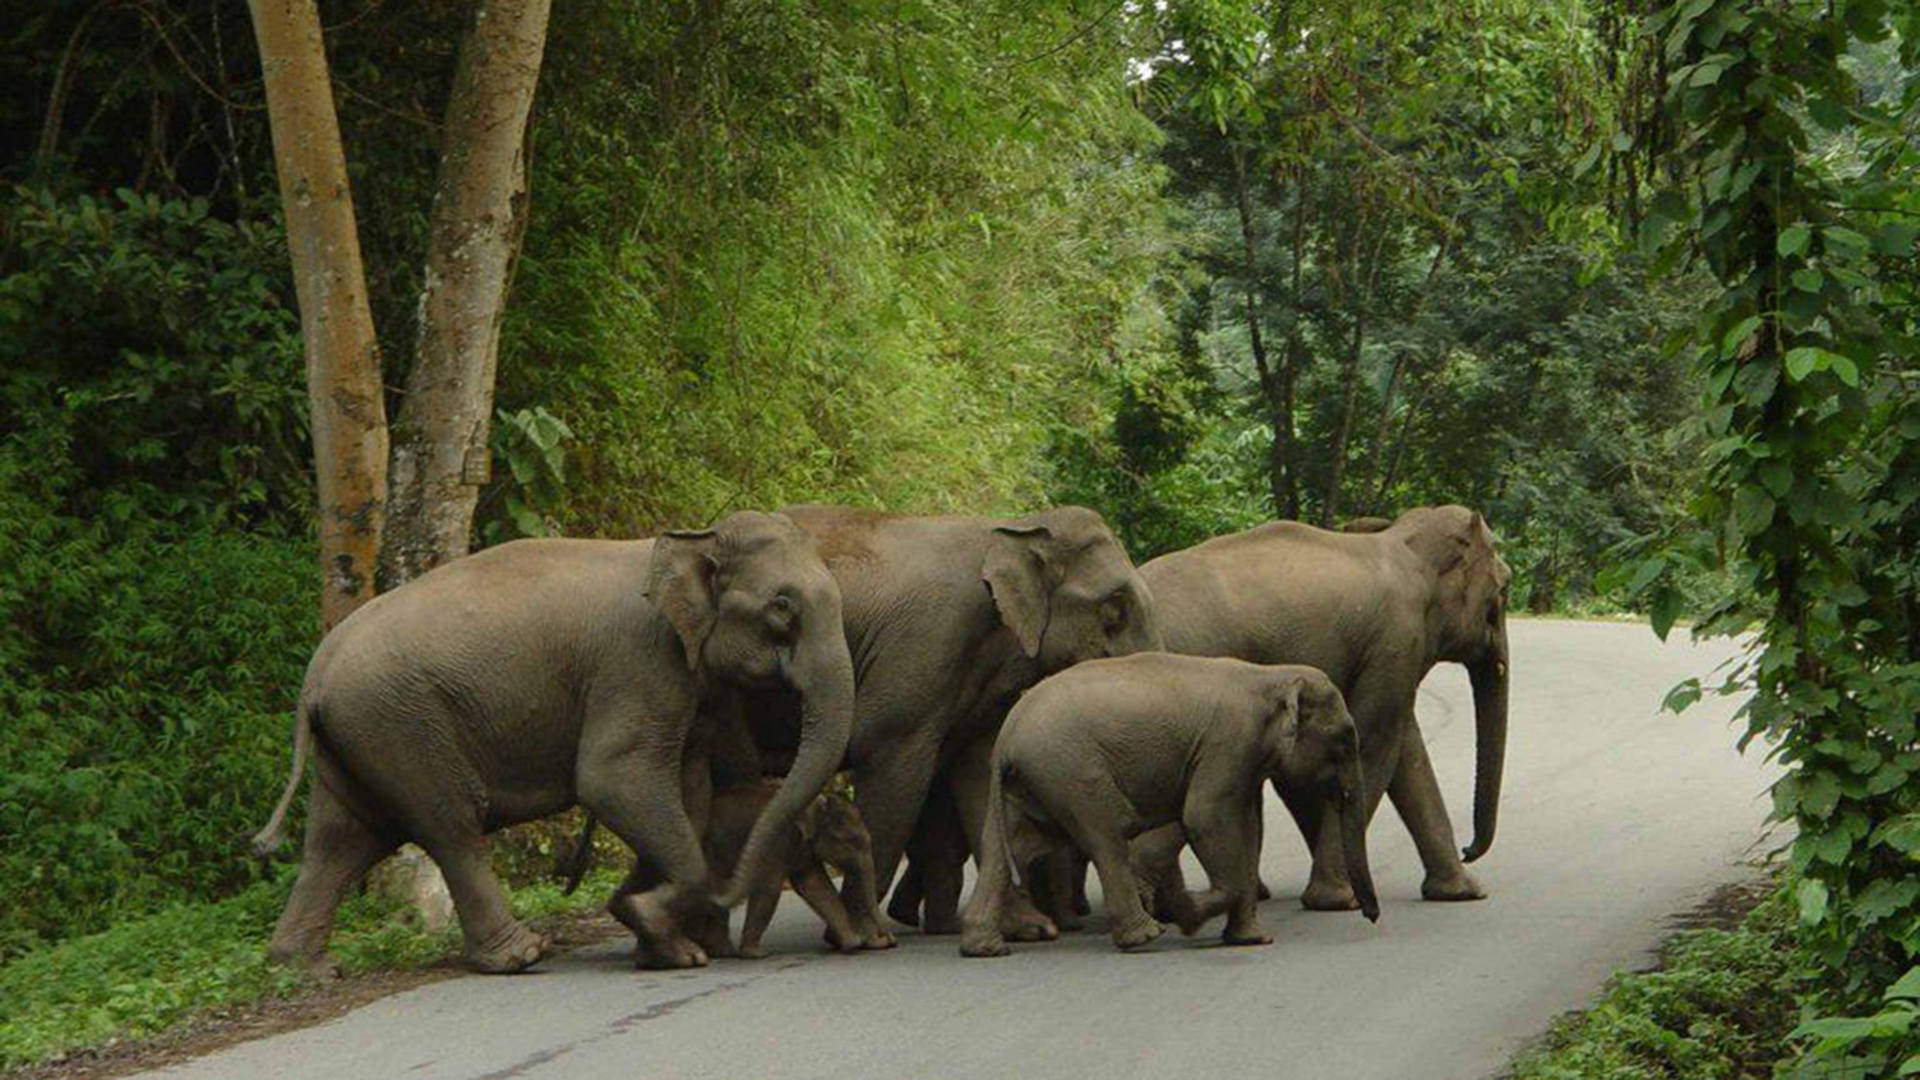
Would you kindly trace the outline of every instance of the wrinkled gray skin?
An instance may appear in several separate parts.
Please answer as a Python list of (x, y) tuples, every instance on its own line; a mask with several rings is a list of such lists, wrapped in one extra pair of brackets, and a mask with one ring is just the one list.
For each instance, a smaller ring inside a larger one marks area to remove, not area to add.
[[(993, 736), (1016, 696), (1045, 675), (1088, 659), (1158, 648), (1161, 641), (1151, 596), (1121, 545), (1097, 513), (1077, 506), (1056, 508), (1009, 520), (959, 516), (908, 517), (835, 507), (798, 507), (784, 511), (817, 540), (821, 556), (840, 584), (847, 644), (857, 673), (854, 731), (847, 753), (860, 813), (870, 831), (878, 882), (890, 883), (910, 837), (929, 802), (950, 797), (955, 805), (944, 808), (977, 835), (986, 808), (984, 769), (978, 783), (955, 785), (946, 774), (963, 748)], [(748, 704), (748, 722), (763, 753), (777, 755), (783, 703), (764, 694)], [(1010, 932), (1021, 938), (1053, 937), (1056, 928), (1029, 905), (1010, 908)], [(865, 938), (883, 934), (875, 921), (856, 917)]]
[[(839, 791), (822, 792), (777, 839), (766, 867), (748, 885), (745, 915), (735, 956), (758, 959), (768, 954), (760, 941), (781, 897), (783, 883), (790, 883), (795, 893), (825, 922), (827, 943), (846, 952), (867, 946), (855, 925), (855, 916), (832, 886), (826, 867), (840, 868), (855, 899), (855, 909), (871, 919), (877, 903), (869, 835), (853, 803)], [(704, 848), (716, 881), (731, 873), (765, 807), (776, 797), (781, 785), (773, 780), (714, 790)]]
[(779, 837), (831, 779), (843, 755), (851, 726), (853, 677), (842, 632), (840, 595), (809, 537), (781, 516), (742, 512), (700, 532), (672, 533), (652, 541), (523, 540), (456, 560), (362, 606), (327, 635), (310, 664), (297, 711), (295, 764), (285, 797), (254, 845), (262, 853), (274, 847), (310, 741), (315, 763), (301, 870), (269, 949), (280, 960), (325, 967), (324, 949), (339, 901), (371, 866), (405, 840), (420, 843), (444, 872), (460, 918), (468, 961), (481, 971), (510, 972), (535, 963), (547, 943), (515, 919), (488, 862), (485, 834), (582, 804), (658, 869), (659, 881), (643, 893), (618, 893), (608, 908), (637, 933), (645, 962), (664, 967), (698, 966), (707, 956), (681, 929), (715, 905), (700, 839), (708, 791), (706, 754), (713, 724), (702, 703), (726, 686), (793, 687), (802, 704), (794, 720), (797, 756), (787, 781), (755, 824), (735, 880), (716, 900), (732, 907)]
[[(1461, 506), (1410, 509), (1390, 524), (1377, 520), (1350, 525), (1361, 532), (1332, 532), (1293, 522), (1276, 522), (1154, 559), (1140, 568), (1158, 602), (1171, 652), (1313, 666), (1324, 670), (1341, 689), (1358, 727), (1369, 791), (1360, 808), (1368, 821), (1384, 792), (1412, 834), (1424, 866), (1423, 896), (1431, 900), (1478, 900), (1486, 892), (1464, 866), (1486, 852), (1494, 838), (1506, 740), (1509, 656), (1505, 620), (1509, 573), (1481, 516)], [(1478, 729), (1473, 842), (1461, 852), (1414, 716), (1415, 692), (1430, 668), (1441, 661), (1465, 664), (1472, 683)], [(1314, 852), (1313, 871), (1302, 903), (1313, 909), (1349, 909), (1357, 903), (1341, 858), (1342, 825), (1337, 815), (1324, 814), (1318, 801), (1282, 782), (1275, 785)]]
[[(1127, 950), (1158, 938), (1163, 928), (1142, 905), (1140, 883), (1130, 864), (1129, 842), (1138, 835), (1167, 826), (1182, 828), (1210, 879), (1208, 892), (1175, 900), (1183, 931), (1192, 934), (1207, 918), (1224, 911), (1226, 944), (1269, 944), (1257, 916), (1257, 871), (1262, 829), (1261, 784), (1269, 777), (1328, 805), (1329, 816), (1366, 793), (1357, 733), (1339, 692), (1323, 673), (1308, 667), (1256, 665), (1237, 660), (1154, 653), (1086, 663), (1046, 680), (1028, 692), (1012, 710), (992, 750), (988, 812), (979, 880), (963, 916), (962, 955), (1005, 956), (1000, 913), (1013, 888), (1012, 867), (1028, 866), (1052, 850), (1071, 845), (1089, 856), (1100, 876), (1116, 946)], [(1344, 848), (1350, 877), (1367, 918), (1378, 917), (1358, 814), (1346, 817), (1355, 823)]]

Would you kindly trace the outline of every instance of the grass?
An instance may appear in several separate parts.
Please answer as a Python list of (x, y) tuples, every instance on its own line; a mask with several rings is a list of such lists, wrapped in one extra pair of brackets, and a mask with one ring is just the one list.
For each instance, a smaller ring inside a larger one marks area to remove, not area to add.
[(1756, 1080), (1774, 1077), (1776, 1064), (1787, 1052), (1786, 1034), (1796, 1025), (1794, 958), (1790, 938), (1791, 912), (1781, 893), (1774, 893), (1732, 928), (1684, 931), (1666, 944), (1657, 970), (1614, 976), (1594, 1007), (1558, 1020), (1538, 1047), (1520, 1057), (1508, 1080)]
[[(292, 882), (292, 867), (281, 876), (218, 902), (181, 904), (98, 933), (66, 940), (29, 952), (0, 968), (0, 1071), (43, 1064), (80, 1051), (157, 1036), (197, 1020), (271, 998), (297, 995), (305, 984), (301, 974), (265, 962), (265, 944)], [(403, 920), (396, 905), (363, 895), (342, 908), (330, 950), (348, 976), (375, 971), (428, 967), (452, 955), (460, 946), (457, 929), (429, 935)], [(515, 913), (529, 919), (583, 912), (597, 907), (620, 879), (617, 870), (596, 872), (573, 896), (562, 896), (558, 884), (540, 883), (513, 891)]]

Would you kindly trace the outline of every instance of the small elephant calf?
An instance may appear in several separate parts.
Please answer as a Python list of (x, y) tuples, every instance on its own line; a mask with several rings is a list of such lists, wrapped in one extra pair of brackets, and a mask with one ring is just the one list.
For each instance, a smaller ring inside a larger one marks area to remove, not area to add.
[[(842, 950), (890, 948), (895, 942), (883, 929), (863, 938), (856, 928), (865, 914), (868, 926), (877, 907), (875, 876), (870, 837), (857, 809), (845, 795), (830, 789), (815, 799), (775, 844), (767, 870), (748, 889), (745, 915), (735, 956), (757, 958), (767, 955), (760, 941), (780, 899), (783, 881), (792, 883), (793, 889), (825, 922), (827, 943)], [(757, 819), (779, 789), (778, 781), (768, 780), (714, 791), (704, 845), (710, 868), (718, 881), (730, 876)], [(828, 877), (827, 865), (840, 869), (847, 879), (854, 907), (851, 911)]]
[[(1257, 871), (1262, 829), (1261, 787), (1270, 776), (1313, 786), (1337, 806), (1364, 798), (1357, 732), (1339, 691), (1319, 669), (1292, 665), (1258, 665), (1233, 659), (1147, 653), (1083, 663), (1046, 679), (1024, 695), (1011, 711), (994, 745), (980, 875), (963, 917), (962, 955), (999, 956), (1009, 951), (999, 929), (999, 913), (1013, 886), (1013, 871), (1070, 842), (1090, 857), (1100, 876), (1116, 945), (1127, 950), (1160, 936), (1162, 925), (1147, 913), (1129, 857), (1129, 840), (1161, 826), (1180, 825), (1211, 880), (1208, 892), (1177, 903), (1187, 933), (1221, 910), (1228, 916), (1223, 938), (1230, 944), (1268, 944), (1257, 918)], [(1357, 813), (1340, 818), (1357, 824), (1343, 837), (1351, 879), (1368, 919), (1379, 917)]]

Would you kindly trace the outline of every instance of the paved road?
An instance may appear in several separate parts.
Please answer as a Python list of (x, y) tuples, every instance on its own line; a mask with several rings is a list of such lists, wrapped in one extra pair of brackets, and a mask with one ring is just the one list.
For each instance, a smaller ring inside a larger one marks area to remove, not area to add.
[[(767, 940), (776, 956), (756, 963), (724, 961), (698, 973), (634, 973), (615, 943), (557, 958), (532, 975), (451, 979), (376, 1002), (330, 1023), (234, 1047), (155, 1075), (215, 1080), (273, 1077), (446, 1080), (593, 1078), (838, 1078), (1151, 1077), (1224, 1075), (1252, 1068), (1294, 1080), (1476, 1080), (1493, 1075), (1559, 1012), (1582, 1004), (1612, 970), (1641, 962), (1681, 913), (1722, 883), (1742, 878), (1763, 818), (1766, 767), (1734, 753), (1729, 703), (1709, 700), (1679, 719), (1657, 711), (1668, 687), (1731, 656), (1728, 646), (1660, 645), (1642, 625), (1521, 621), (1511, 627), (1515, 677), (1507, 790), (1498, 845), (1477, 867), (1493, 898), (1471, 905), (1421, 903), (1417, 860), (1404, 830), (1389, 811), (1376, 818), (1371, 845), (1384, 914), (1376, 927), (1354, 915), (1305, 912), (1278, 898), (1262, 909), (1275, 946), (1232, 950), (1170, 934), (1144, 954), (1120, 955), (1097, 933), (1021, 948), (1008, 960), (960, 960), (952, 940), (905, 934), (897, 951), (844, 957), (819, 952), (817, 925), (797, 902), (784, 903)], [(1466, 834), (1472, 764), (1472, 716), (1464, 673), (1443, 667), (1422, 688), (1419, 715), (1463, 839)], [(1265, 874), (1281, 896), (1296, 896), (1305, 879), (1304, 853), (1284, 812), (1270, 796)]]

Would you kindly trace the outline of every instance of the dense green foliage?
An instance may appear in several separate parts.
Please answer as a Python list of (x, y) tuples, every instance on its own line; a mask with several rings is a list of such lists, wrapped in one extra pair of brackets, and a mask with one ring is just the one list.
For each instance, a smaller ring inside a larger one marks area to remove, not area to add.
[(1510, 1074), (1510, 1080), (1755, 1080), (1773, 1076), (1773, 1065), (1795, 1018), (1793, 998), (1798, 979), (1792, 942), (1790, 905), (1777, 894), (1731, 929), (1688, 930), (1667, 943), (1656, 970), (1616, 976), (1591, 1007), (1556, 1024), (1539, 1047), (1522, 1056)]
[(1880, 1009), (1875, 1017), (1815, 1019), (1794, 1033), (1811, 1052), (1799, 1075), (1874, 1076), (1920, 1072), (1913, 971), (1920, 952), (1920, 661), (1920, 374), (1913, 362), (1919, 162), (1908, 135), (1920, 89), (1909, 76), (1920, 40), (1920, 11), (1878, 0), (1820, 4), (1687, 0), (1648, 21), (1668, 70), (1665, 103), (1676, 151), (1642, 236), (1668, 260), (1698, 258), (1720, 286), (1692, 335), (1692, 361), (1707, 381), (1707, 483), (1693, 505), (1698, 526), (1643, 563), (1636, 577), (1651, 589), (1655, 626), (1662, 634), (1682, 605), (1669, 576), (1677, 565), (1727, 565), (1738, 587), (1699, 617), (1708, 633), (1758, 627), (1750, 660), (1717, 689), (1747, 695), (1748, 739), (1764, 739), (1789, 771), (1774, 787), (1775, 814), (1796, 828), (1791, 852), (1803, 947), (1824, 972), (1809, 998), (1818, 1011)]
[[(1539, 611), (1620, 602), (1619, 584), (1598, 580), (1614, 545), (1672, 521), (1683, 501), (1697, 440), (1686, 427), (1692, 376), (1661, 342), (1686, 321), (1701, 292), (1695, 277), (1652, 283), (1641, 259), (1602, 257), (1588, 219), (1597, 194), (1558, 197), (1588, 126), (1601, 28), (1576, 5), (1254, 5), (1192, 5), (1172, 13), (1184, 47), (1145, 86), (1149, 100), (1166, 110), (1167, 158), (1188, 260), (1173, 297), (1171, 355), (1121, 376), (1112, 430), (1074, 443), (1061, 493), (1108, 508), (1146, 555), (1280, 515), (1324, 522), (1450, 500), (1479, 508), (1501, 535), (1519, 601)], [(1253, 31), (1268, 35), (1245, 49), (1232, 44)], [(1301, 44), (1280, 50), (1270, 43), (1292, 33)]]

